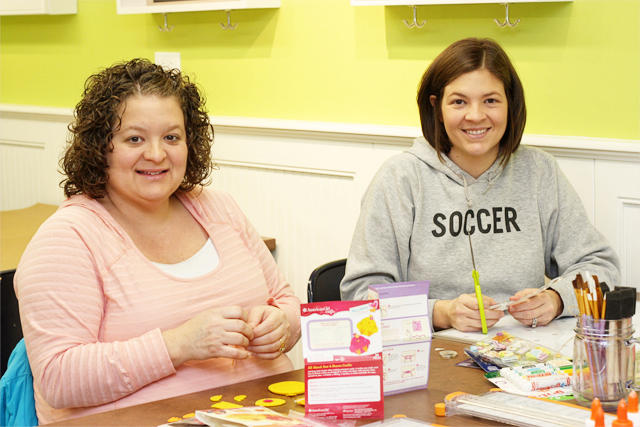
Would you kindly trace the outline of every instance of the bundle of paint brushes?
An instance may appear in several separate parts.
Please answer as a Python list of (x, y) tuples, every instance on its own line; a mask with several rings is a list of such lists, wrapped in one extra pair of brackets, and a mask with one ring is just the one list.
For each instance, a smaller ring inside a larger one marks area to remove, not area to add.
[(617, 320), (629, 318), (635, 314), (636, 303), (636, 288), (622, 287), (617, 286), (611, 291), (605, 282), (600, 283), (596, 275), (591, 276), (587, 272), (581, 273), (572, 281), (581, 317), (585, 320)]
[(614, 402), (626, 396), (625, 382), (629, 380), (628, 369), (633, 363), (634, 347), (626, 347), (625, 342), (630, 339), (634, 332), (631, 320), (636, 308), (636, 289), (616, 286), (612, 291), (605, 282), (599, 282), (597, 276), (591, 276), (586, 272), (578, 274), (573, 284), (580, 314), (576, 331), (578, 338), (575, 343), (581, 347), (577, 352), (574, 348), (574, 374), (579, 375), (574, 386), (574, 396), (577, 390), (583, 391), (585, 387), (585, 374), (591, 377), (591, 398), (597, 397), (601, 400)]
[(604, 299), (602, 285), (608, 290), (606, 283), (600, 284), (597, 277), (589, 275), (588, 272), (582, 273), (581, 271), (572, 282), (576, 296), (581, 317), (590, 316), (596, 320), (603, 318), (606, 312), (606, 300)]

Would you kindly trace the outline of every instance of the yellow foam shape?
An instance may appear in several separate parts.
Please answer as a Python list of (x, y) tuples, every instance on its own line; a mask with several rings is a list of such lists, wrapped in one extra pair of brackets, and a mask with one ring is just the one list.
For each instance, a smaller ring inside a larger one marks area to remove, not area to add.
[(296, 399), (295, 402), (296, 403), (302, 406), (305, 406), (305, 398), (298, 398), (300, 399)]
[(227, 409), (240, 408), (244, 406), (228, 402), (221, 401), (212, 405), (211, 407), (217, 409)]
[(221, 400), (223, 396), (221, 395), (217, 395), (210, 397), (210, 400), (214, 402), (217, 402)]
[(266, 399), (261, 399), (255, 402), (255, 405), (259, 406), (268, 407), (280, 406), (285, 404), (287, 402), (283, 399), (277, 398), (264, 398)]
[(179, 417), (172, 417), (167, 420), (167, 423), (171, 423), (174, 422), (179, 421), (182, 419)]
[(238, 395), (234, 397), (234, 400), (238, 402), (240, 402), (244, 400), (248, 396), (244, 395)]
[(182, 419), (191, 418), (195, 417), (195, 413), (191, 413), (183, 415)]
[(275, 394), (289, 396), (293, 396), (305, 393), (305, 387), (304, 382), (296, 381), (284, 381), (282, 382), (274, 383), (268, 386), (269, 391)]

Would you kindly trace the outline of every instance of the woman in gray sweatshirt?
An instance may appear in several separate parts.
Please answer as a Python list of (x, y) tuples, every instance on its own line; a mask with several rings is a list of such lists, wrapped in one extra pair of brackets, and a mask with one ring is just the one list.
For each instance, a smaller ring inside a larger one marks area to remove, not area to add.
[(342, 299), (366, 299), (369, 285), (386, 283), (430, 280), (429, 311), (435, 329), (454, 328), (464, 331), (481, 330), (481, 319), (472, 276), (471, 239), (476, 269), (480, 275), (487, 326), (493, 326), (505, 313), (488, 309), (494, 303), (521, 298), (544, 285), (546, 278), (562, 277), (551, 288), (522, 303), (509, 307), (509, 313), (524, 325), (545, 325), (557, 317), (571, 314), (571, 306), (578, 307), (571, 282), (579, 271), (595, 275), (611, 287), (620, 283), (619, 261), (611, 246), (589, 221), (581, 201), (552, 156), (538, 149), (520, 145), (526, 119), (523, 87), (507, 55), (497, 43), (489, 39), (465, 39), (454, 43), (437, 57), (424, 74), (418, 94), (418, 102), (424, 138), (417, 139), (411, 149), (388, 160), (376, 174), (362, 200), (361, 212), (355, 231), (341, 288)]

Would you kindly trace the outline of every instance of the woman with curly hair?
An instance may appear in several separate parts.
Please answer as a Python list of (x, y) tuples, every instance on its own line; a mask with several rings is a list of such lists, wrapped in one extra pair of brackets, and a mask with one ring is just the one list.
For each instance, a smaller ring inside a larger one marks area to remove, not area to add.
[(291, 370), (293, 364), (283, 353), (291, 349), (300, 337), (299, 302), (255, 229), (228, 194), (205, 188), (214, 165), (210, 156), (213, 133), (199, 89), (177, 70), (168, 70), (143, 59), (135, 59), (104, 70), (88, 78), (82, 99), (76, 107), (70, 142), (60, 163), (66, 177), (61, 184), (67, 197), (56, 213), (42, 225), (25, 251), (16, 273), (15, 285), (27, 350), (34, 377), (36, 407), (40, 424), (49, 423), (193, 392)]

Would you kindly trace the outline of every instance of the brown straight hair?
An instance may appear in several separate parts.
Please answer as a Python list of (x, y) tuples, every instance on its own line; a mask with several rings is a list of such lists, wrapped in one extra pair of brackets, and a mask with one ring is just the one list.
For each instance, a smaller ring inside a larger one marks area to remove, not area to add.
[[(492, 39), (467, 38), (456, 42), (447, 47), (430, 65), (421, 79), (417, 99), (421, 122), (422, 131), (425, 138), (436, 151), (440, 160), (443, 161), (442, 154), (448, 155), (452, 147), (442, 121), (442, 101), (445, 87), (462, 74), (482, 69), (488, 70), (503, 83), (508, 105), (508, 121), (506, 130), (500, 142), (498, 155), (503, 166), (507, 163), (512, 153), (516, 151), (520, 144), (526, 121), (526, 110), (523, 86), (505, 51)], [(436, 102), (432, 105), (430, 98), (433, 94), (436, 98)]]

